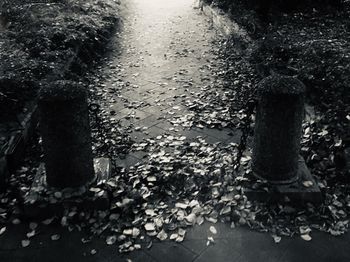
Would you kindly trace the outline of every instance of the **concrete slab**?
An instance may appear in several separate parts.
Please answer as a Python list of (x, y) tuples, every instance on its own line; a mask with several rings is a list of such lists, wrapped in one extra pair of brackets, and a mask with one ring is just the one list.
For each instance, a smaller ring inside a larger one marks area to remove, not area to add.
[[(322, 195), (317, 183), (309, 171), (303, 158), (300, 156), (299, 162), (298, 175), (299, 179), (295, 182), (288, 184), (278, 184), (264, 183), (259, 186), (255, 188), (247, 187), (244, 190), (245, 193), (250, 200), (265, 202), (270, 201), (280, 201), (284, 199), (288, 201), (299, 203), (306, 203), (310, 202), (316, 204), (322, 203)], [(250, 184), (250, 186), (259, 184), (259, 179), (254, 177)]]
[(29, 192), (22, 196), (23, 200), (24, 219), (29, 219), (49, 217), (62, 214), (67, 207), (78, 207), (83, 209), (81, 210), (88, 210), (92, 209), (97, 210), (105, 210), (110, 207), (109, 198), (107, 192), (100, 187), (111, 177), (111, 161), (107, 158), (98, 158), (94, 160), (95, 178), (90, 184), (77, 188), (68, 188), (61, 190), (48, 187), (46, 180), (45, 169), (44, 164), (41, 164), (35, 177)]

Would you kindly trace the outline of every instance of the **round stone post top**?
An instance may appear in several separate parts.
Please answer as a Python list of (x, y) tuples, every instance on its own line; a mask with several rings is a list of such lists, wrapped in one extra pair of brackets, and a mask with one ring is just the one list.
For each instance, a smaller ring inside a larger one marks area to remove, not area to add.
[(53, 101), (66, 101), (73, 100), (81, 98), (85, 98), (87, 94), (87, 92), (85, 88), (77, 82), (65, 80), (59, 80), (52, 83), (41, 88), (39, 94), (39, 100), (48, 102)]
[(258, 94), (261, 95), (299, 95), (304, 94), (306, 90), (305, 86), (301, 81), (294, 77), (275, 74), (268, 77), (267, 77), (260, 82), (258, 86)]

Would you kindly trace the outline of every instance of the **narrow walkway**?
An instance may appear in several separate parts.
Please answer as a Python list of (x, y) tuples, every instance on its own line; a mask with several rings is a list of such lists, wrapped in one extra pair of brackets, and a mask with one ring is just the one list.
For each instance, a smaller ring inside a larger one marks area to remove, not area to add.
[[(103, 74), (108, 79), (100, 86), (109, 90), (111, 96), (106, 102), (105, 107), (115, 119), (120, 121), (124, 128), (129, 130), (132, 140), (136, 142), (166, 134), (185, 138), (190, 140), (198, 136), (205, 138), (208, 143), (225, 142), (239, 142), (239, 136), (233, 134), (229, 128), (211, 129), (202, 126), (191, 128), (194, 112), (188, 109), (200, 98), (200, 96), (206, 89), (212, 91), (220, 85), (211, 70), (217, 65), (212, 49), (211, 40), (217, 36), (206, 19), (194, 5), (192, 0), (162, 1), (152, 0), (154, 1), (132, 0), (128, 2), (128, 14), (124, 22), (124, 29), (119, 40), (121, 47), (121, 54), (117, 54)], [(119, 165), (126, 167), (142, 160), (142, 154), (138, 152), (129, 154), (119, 161)], [(111, 99), (115, 103), (110, 103)]]
[[(238, 141), (239, 135), (235, 134), (229, 129), (210, 129), (202, 127), (190, 128), (192, 112), (187, 109), (203, 90), (213, 91), (220, 86), (219, 79), (215, 79), (211, 69), (216, 65), (215, 57), (211, 51), (211, 39), (216, 36), (214, 31), (199, 10), (194, 9), (192, 0), (128, 0), (128, 15), (124, 22), (124, 30), (121, 36), (121, 54), (117, 54), (106, 68), (101, 69), (106, 80), (100, 84), (100, 88), (107, 92), (109, 97), (103, 107), (128, 130), (136, 143), (162, 135), (186, 136), (187, 141), (201, 135), (209, 143), (225, 143)], [(0, 261), (7, 262), (24, 261), (29, 262), (40, 261), (100, 261), (115, 262), (119, 261), (196, 262), (232, 261), (239, 262), (301, 262), (306, 261), (331, 262), (343, 262), (350, 261), (350, 235), (336, 238), (320, 233), (314, 233), (312, 242), (306, 242), (299, 238), (285, 238), (277, 245), (268, 233), (259, 233), (243, 228), (232, 229), (229, 224), (215, 223), (216, 235), (210, 228), (211, 224), (206, 222), (187, 231), (185, 240), (181, 243), (167, 240), (162, 242), (155, 240), (151, 248), (120, 255), (117, 246), (107, 246), (103, 237), (84, 244), (83, 234), (76, 231), (69, 232), (59, 227), (49, 226), (33, 239), (29, 247), (21, 248), (21, 241), (29, 229), (22, 224), (8, 229), (0, 238)], [(132, 152), (119, 161), (119, 165), (126, 167), (143, 160), (142, 152)], [(55, 241), (50, 240), (53, 234), (60, 234), (60, 239)], [(208, 243), (208, 237), (212, 237), (214, 242)]]

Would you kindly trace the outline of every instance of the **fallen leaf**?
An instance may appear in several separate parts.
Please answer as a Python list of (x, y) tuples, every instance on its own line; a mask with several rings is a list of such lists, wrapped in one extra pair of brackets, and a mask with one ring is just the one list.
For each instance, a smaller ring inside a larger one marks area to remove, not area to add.
[(184, 240), (184, 236), (179, 235), (175, 240), (177, 242), (183, 242)]
[(303, 235), (309, 234), (312, 230), (311, 229), (309, 226), (300, 226), (299, 229), (300, 234)]
[(28, 247), (30, 244), (30, 240), (22, 240), (21, 243), (22, 247)]
[(304, 187), (308, 188), (313, 186), (313, 182), (312, 181), (306, 180), (307, 181), (303, 181), (302, 183)]
[(47, 219), (41, 222), (45, 225), (47, 225), (51, 224), (54, 219), (55, 218), (50, 218), (48, 219)]
[(62, 193), (58, 191), (57, 190), (54, 194), (55, 197), (58, 198), (62, 198)]
[(166, 240), (168, 236), (166, 232), (163, 230), (159, 232), (157, 236), (157, 238), (161, 240), (162, 241)]
[(6, 227), (2, 227), (0, 230), (0, 237), (3, 233), (4, 235), (5, 230), (6, 232)]
[(153, 243), (154, 242), (150, 241), (146, 248), (149, 249), (152, 247)]
[(29, 224), (29, 227), (31, 230), (35, 230), (38, 226), (38, 224), (34, 222), (32, 222)]
[(175, 207), (183, 209), (185, 209), (189, 206), (186, 204), (182, 203), (178, 202), (180, 203), (176, 203), (175, 206)]
[(310, 235), (308, 234), (305, 234), (301, 235), (301, 238), (306, 241), (311, 241), (312, 239)]
[(110, 235), (112, 236), (107, 236), (106, 240), (106, 244), (108, 245), (112, 245), (116, 242), (117, 238), (115, 235)]
[(215, 243), (214, 238), (213, 237), (209, 237), (208, 236), (206, 245), (209, 246), (211, 244)]
[(154, 210), (152, 209), (146, 209), (145, 211), (146, 215), (153, 216), (157, 215), (156, 214)]
[(181, 228), (178, 229), (178, 234), (181, 236), (185, 236), (186, 232), (186, 230)]
[(21, 223), (21, 221), (17, 218), (12, 220), (12, 224), (17, 225)]
[(133, 233), (133, 229), (124, 229), (123, 232), (124, 235), (132, 235)]
[(209, 230), (210, 230), (211, 233), (216, 234), (217, 234), (217, 231), (215, 227), (214, 226), (210, 226)]
[(133, 228), (132, 230), (132, 234), (133, 238), (135, 238), (140, 235), (140, 230), (137, 228)]
[(272, 235), (272, 239), (273, 238), (275, 243), (280, 243), (282, 238), (281, 237), (276, 235)]
[(144, 226), (145, 230), (148, 231), (154, 231), (155, 229), (155, 224), (153, 223), (146, 223)]
[(196, 223), (196, 215), (192, 213), (190, 214), (184, 218), (186, 221), (187, 222), (190, 224), (192, 224), (192, 225)]
[(35, 236), (36, 233), (35, 230), (31, 230), (33, 231), (27, 233), (26, 235), (29, 239), (30, 238), (34, 236)]
[(200, 225), (204, 223), (204, 218), (202, 216), (198, 216), (200, 217), (197, 217), (197, 224)]
[(175, 240), (179, 235), (176, 233), (172, 233), (174, 234), (171, 234), (169, 239), (171, 240)]
[(60, 239), (60, 235), (59, 234), (55, 234), (51, 236), (51, 240), (54, 241), (56, 241)]

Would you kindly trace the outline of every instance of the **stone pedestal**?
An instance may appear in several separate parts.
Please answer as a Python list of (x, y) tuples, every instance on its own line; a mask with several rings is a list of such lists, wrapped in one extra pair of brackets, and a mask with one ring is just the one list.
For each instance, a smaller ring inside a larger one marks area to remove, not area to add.
[[(269, 192), (256, 190), (249, 190), (245, 192), (250, 195), (259, 200), (276, 197), (287, 196), (293, 199), (320, 202), (321, 195), (316, 183), (307, 168), (304, 161), (300, 155), (300, 147), (302, 128), (302, 123), (304, 116), (304, 108), (305, 86), (298, 80), (292, 77), (277, 75), (273, 75), (263, 80), (258, 87), (258, 103), (254, 135), (252, 166), (253, 173), (257, 180), (265, 181), (270, 187)], [(305, 183), (309, 187), (304, 187)]]
[(0, 192), (1, 192), (6, 189), (6, 180), (9, 176), (8, 170), (7, 163), (5, 156), (1, 156), (0, 154)]
[(94, 169), (96, 176), (95, 183), (72, 188), (71, 187), (60, 190), (47, 186), (47, 175), (44, 164), (41, 164), (30, 188), (29, 192), (22, 196), (23, 206), (23, 213), (26, 219), (31, 219), (46, 218), (56, 216), (62, 216), (65, 210), (73, 207), (77, 208), (81, 211), (102, 210), (108, 210), (110, 207), (110, 199), (106, 190), (105, 184), (111, 177), (111, 161), (107, 158), (94, 158)]
[(258, 104), (255, 127), (253, 153), (253, 170), (256, 175), (261, 178), (267, 180), (271, 183), (280, 184), (286, 184), (294, 182), (298, 179), (297, 175), (302, 123), (304, 115), (304, 99), (305, 87), (300, 81), (294, 78), (276, 75), (266, 78), (259, 84), (258, 89), (259, 100)]
[(40, 126), (44, 151), (44, 158), (46, 173), (46, 179), (48, 186), (56, 188), (71, 188), (83, 186), (93, 180), (94, 176), (93, 159), (91, 146), (91, 135), (88, 112), (87, 94), (84, 88), (73, 82), (67, 81), (57, 81), (50, 86), (44, 87), (40, 92), (39, 100)]

